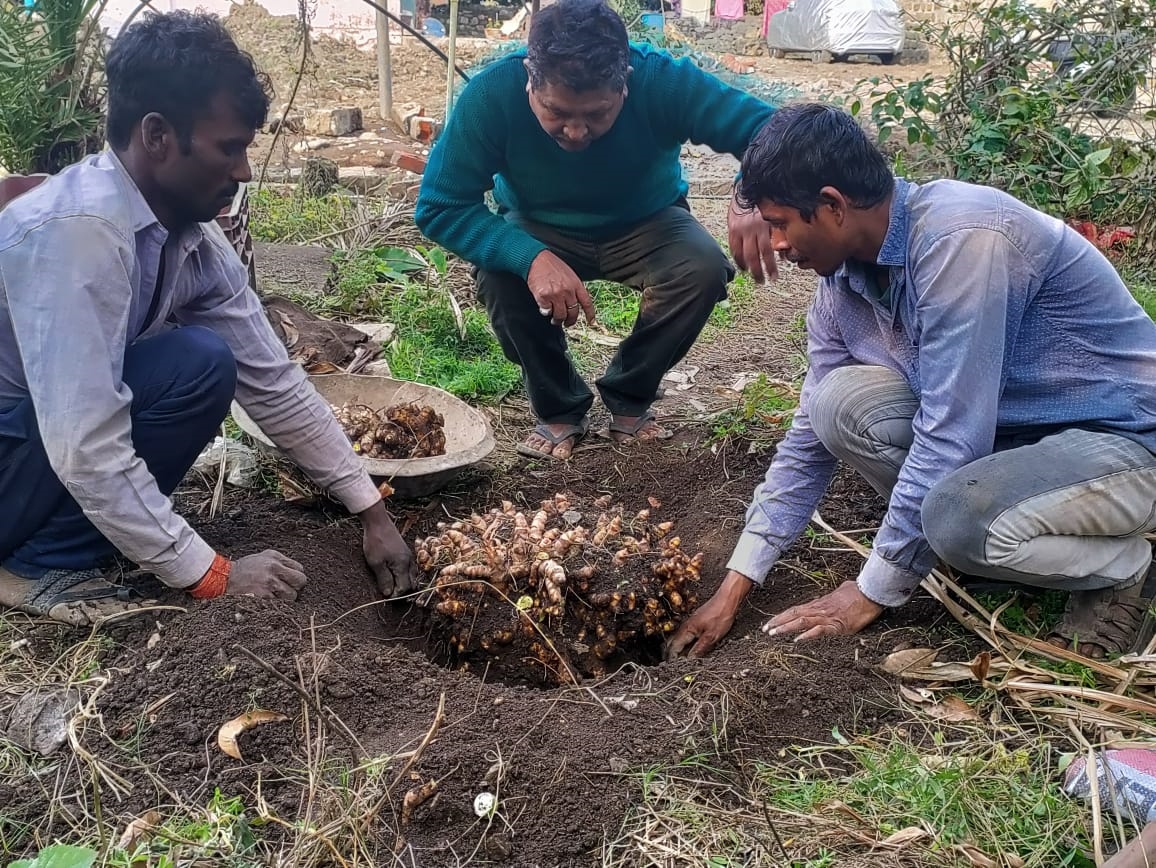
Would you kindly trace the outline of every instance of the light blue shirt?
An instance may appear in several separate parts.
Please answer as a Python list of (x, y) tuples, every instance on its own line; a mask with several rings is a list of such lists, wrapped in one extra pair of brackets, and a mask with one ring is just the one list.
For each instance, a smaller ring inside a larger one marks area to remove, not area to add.
[(1109, 261), (1075, 230), (995, 189), (946, 180), (921, 185), (897, 179), (887, 233), (876, 263), (890, 270), (890, 292), (880, 294), (863, 265), (849, 260), (833, 277), (822, 279), (807, 318), (809, 367), (794, 420), (748, 510), (745, 528), (728, 566), (760, 584), (781, 554), (801, 535), (827, 488), (837, 463), (815, 434), (808, 419), (809, 395), (830, 371), (847, 364), (882, 365), (900, 373), (920, 402), (913, 423), (914, 438), (858, 585), (865, 595), (883, 606), (903, 605), (935, 566), (936, 556), (922, 535), (920, 509), (927, 492), (950, 472), (993, 452), (996, 436), (1076, 427), (1118, 433), (1156, 452), (1156, 326), (1128, 291)]
[[(199, 325), (215, 331), (231, 349), (238, 365), (237, 399), (263, 431), (315, 481), (356, 513), (380, 501), (380, 496), (328, 406), (287, 353), (269, 323), (237, 255), (215, 222), (190, 227), (178, 238), (170, 238), (115, 155), (110, 150), (69, 167), (8, 204), (0, 214), (0, 407), (10, 407), (30, 397), (50, 465), (95, 527), (128, 558), (175, 588), (194, 585), (211, 566), (215, 553), (174, 510), (132, 445), (130, 412), (132, 395), (122, 376), (125, 349), (130, 343), (180, 325)], [(156, 286), (161, 256), (167, 256), (163, 282)]]

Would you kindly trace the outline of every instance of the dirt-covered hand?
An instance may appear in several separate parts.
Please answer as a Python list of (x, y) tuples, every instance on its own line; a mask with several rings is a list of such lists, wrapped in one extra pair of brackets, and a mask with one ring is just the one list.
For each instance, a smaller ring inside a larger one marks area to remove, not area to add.
[(382, 501), (360, 515), (363, 526), (363, 550), (367, 562), (373, 572), (379, 589), (385, 597), (407, 594), (415, 589), (417, 584), (417, 571), (412, 551), (398, 531)]
[(885, 608), (872, 601), (861, 592), (854, 581), (846, 581), (835, 590), (809, 603), (790, 608), (769, 620), (762, 628), (768, 636), (797, 635), (796, 642), (805, 641), (823, 636), (854, 634), (876, 620)]
[(758, 209), (745, 210), (732, 201), (728, 209), (727, 221), (728, 241), (736, 265), (741, 269), (749, 272), (756, 282), (762, 283), (768, 278), (772, 280), (777, 279), (777, 264), (769, 224), (764, 221)]
[(296, 599), (298, 593), (304, 586), (307, 580), (301, 564), (273, 550), (267, 550), (260, 553), (239, 558), (232, 563), (225, 593), (233, 595), (248, 595), (261, 598), (273, 598), (291, 601)]
[(556, 325), (573, 326), (577, 321), (580, 311), (585, 313), (588, 323), (593, 324), (595, 320), (595, 309), (591, 298), (584, 284), (567, 264), (555, 254), (547, 250), (538, 254), (531, 265), (527, 278), (527, 283), (540, 311)]
[(664, 656), (668, 659), (684, 655), (693, 658), (701, 658), (710, 653), (726, 636), (732, 628), (741, 603), (754, 584), (746, 577), (732, 570), (728, 572), (717, 592), (685, 620), (668, 642), (664, 650)]

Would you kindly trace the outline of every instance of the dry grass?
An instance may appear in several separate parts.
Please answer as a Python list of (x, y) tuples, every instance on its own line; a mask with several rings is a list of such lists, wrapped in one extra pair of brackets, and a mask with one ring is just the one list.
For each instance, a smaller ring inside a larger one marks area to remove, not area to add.
[[(251, 793), (226, 798), (207, 781), (192, 790), (180, 788), (161, 765), (147, 762), (138, 753), (139, 735), (167, 697), (139, 710), (139, 731), (112, 733), (98, 711), (99, 695), (111, 675), (102, 668), (111, 642), (105, 634), (93, 634), (76, 642), (76, 632), (21, 616), (0, 619), (0, 720), (28, 692), (67, 688), (79, 691), (81, 702), (68, 721), (68, 744), (47, 758), (26, 751), (0, 736), (0, 852), (13, 857), (62, 842), (91, 849), (98, 856), (98, 865), (343, 866), (413, 865), (412, 854), (406, 854), (405, 823), (423, 806), (411, 793), (424, 783), (406, 779), (442, 720), (439, 710), (426, 737), (389, 756), (368, 756), (355, 736), (322, 700), (319, 675), (334, 650), (315, 647), (295, 659), (295, 672), (284, 673), (262, 660), (263, 666), (290, 687), (301, 699), (295, 718), (301, 741), (297, 764), (276, 769), (278, 803), (269, 802), (260, 776)], [(159, 800), (148, 813), (138, 816), (122, 808), (124, 797), (141, 789), (156, 793)], [(34, 819), (16, 819), (20, 806), (43, 805), (44, 812)], [(130, 828), (139, 830), (132, 841), (125, 840)]]
[(640, 800), (617, 839), (605, 844), (601, 860), (606, 868), (777, 865), (817, 868), (828, 866), (943, 866), (954, 865), (1029, 866), (1086, 865), (1087, 840), (1082, 806), (1063, 797), (1052, 783), (1056, 756), (1047, 740), (1038, 736), (1026, 738), (1011, 724), (995, 730), (983, 725), (942, 727), (916, 725), (851, 741), (836, 734), (838, 745), (790, 750), (785, 758), (751, 761), (736, 769), (728, 754), (694, 756), (676, 765), (647, 770), (639, 776)]
[[(1011, 601), (990, 611), (958, 584), (948, 570), (935, 570), (922, 585), (955, 619), (992, 649), (966, 664), (965, 671), (954, 670), (953, 677), (925, 678), (921, 680), (948, 682), (970, 679), (1004, 696), (1006, 700), (1028, 713), (1049, 717), (1062, 726), (1073, 723), (1090, 742), (1105, 745), (1120, 741), (1125, 737), (1156, 737), (1156, 637), (1150, 640), (1143, 652), (1100, 661), (1068, 649), (1056, 647), (1041, 639), (1020, 634), (1004, 625), (999, 618)], [(869, 551), (862, 543), (831, 527), (817, 514), (813, 521), (841, 544), (867, 558)], [(1089, 673), (1096, 686), (1084, 683)]]

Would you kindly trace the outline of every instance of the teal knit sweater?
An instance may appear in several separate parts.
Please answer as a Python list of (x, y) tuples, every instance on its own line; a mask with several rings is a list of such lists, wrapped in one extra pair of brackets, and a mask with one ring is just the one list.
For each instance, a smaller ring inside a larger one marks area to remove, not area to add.
[(427, 237), (481, 268), (527, 276), (532, 261), (546, 246), (488, 209), (483, 195), (492, 188), (499, 207), (582, 238), (605, 239), (675, 203), (687, 190), (679, 160), (680, 148), (688, 141), (739, 157), (775, 108), (709, 75), (688, 59), (677, 59), (644, 46), (631, 45), (632, 72), (623, 111), (609, 132), (581, 152), (565, 152), (541, 127), (530, 109), (526, 92), (525, 50), (517, 51), (485, 67), (464, 88), (429, 158), (416, 207), (415, 222)]

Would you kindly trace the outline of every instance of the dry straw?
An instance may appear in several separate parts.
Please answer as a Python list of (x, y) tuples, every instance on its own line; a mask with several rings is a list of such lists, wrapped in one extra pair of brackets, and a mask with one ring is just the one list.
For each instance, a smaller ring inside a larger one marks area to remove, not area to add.
[[(1000, 615), (1011, 601), (990, 612), (954, 580), (949, 570), (934, 570), (921, 585), (961, 624), (977, 636), (992, 649), (966, 664), (975, 680), (1025, 710), (1052, 718), (1060, 725), (1072, 724), (1100, 745), (1119, 744), (1124, 737), (1141, 738), (1156, 737), (1156, 636), (1151, 639), (1141, 653), (1124, 655), (1112, 660), (1098, 660), (1013, 631), (1000, 622)], [(831, 527), (817, 512), (812, 519), (830, 537), (866, 558), (870, 551), (852, 537)], [(1080, 683), (1075, 675), (1049, 667), (1046, 660), (1059, 667), (1074, 664), (1090, 672), (1096, 680), (1095, 688)]]

